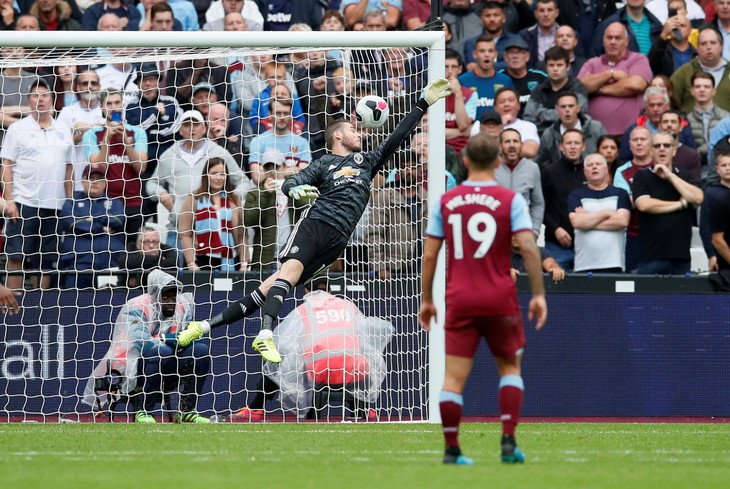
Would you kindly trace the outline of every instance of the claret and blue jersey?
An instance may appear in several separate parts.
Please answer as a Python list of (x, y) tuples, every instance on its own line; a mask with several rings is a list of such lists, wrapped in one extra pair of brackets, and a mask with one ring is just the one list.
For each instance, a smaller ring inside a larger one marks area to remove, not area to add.
[(445, 239), (448, 244), (446, 301), (447, 307), (457, 307), (462, 314), (477, 315), (487, 310), (491, 315), (506, 315), (515, 314), (518, 308), (514, 283), (510, 275), (511, 257), (511, 236), (519, 232), (532, 232), (532, 222), (527, 204), (522, 196), (493, 182), (482, 182), (466, 181), (443, 195), (433, 208), (428, 224), (427, 235), (432, 238)]

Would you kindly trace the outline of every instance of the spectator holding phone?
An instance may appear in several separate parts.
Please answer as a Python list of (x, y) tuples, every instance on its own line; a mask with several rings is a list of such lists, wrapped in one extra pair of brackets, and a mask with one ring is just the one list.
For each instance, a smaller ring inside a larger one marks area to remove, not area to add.
[(697, 53), (689, 41), (692, 30), (691, 22), (685, 15), (677, 14), (676, 9), (670, 9), (670, 15), (664, 24), (660, 35), (655, 39), (649, 52), (648, 57), (652, 71), (656, 75), (661, 74), (669, 77), (681, 66), (690, 61)]
[(123, 113), (123, 92), (116, 89), (105, 89), (100, 96), (101, 110), (105, 125), (94, 127), (86, 132), (83, 137), (84, 150), (90, 164), (107, 164), (107, 196), (121, 198), (125, 206), (126, 223), (125, 230), (127, 242), (133, 242), (144, 221), (141, 213), (142, 199), (140, 174), (144, 171), (147, 163), (147, 134), (140, 126), (133, 126), (124, 122)]

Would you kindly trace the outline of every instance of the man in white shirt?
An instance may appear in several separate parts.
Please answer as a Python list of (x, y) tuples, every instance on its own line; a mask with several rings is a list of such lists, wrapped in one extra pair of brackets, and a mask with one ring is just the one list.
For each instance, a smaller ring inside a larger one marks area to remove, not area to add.
[(101, 105), (99, 101), (100, 81), (98, 74), (92, 68), (77, 73), (74, 82), (74, 89), (78, 96), (78, 103), (66, 106), (62, 109), (57, 118), (57, 122), (68, 127), (71, 132), (74, 145), (73, 158), (74, 170), (73, 175), (75, 191), (82, 191), (81, 180), (83, 171), (88, 163), (82, 142), (84, 132), (94, 126), (103, 125), (104, 121), (101, 112)]
[(179, 134), (181, 139), (161, 155), (154, 173), (147, 181), (145, 186), (147, 193), (153, 200), (157, 200), (170, 212), (168, 225), (167, 242), (170, 246), (179, 248), (177, 240), (177, 216), (186, 197), (195, 189), (199, 187), (203, 168), (209, 159), (218, 157), (225, 161), (226, 171), (241, 200), (245, 200), (245, 194), (249, 187), (249, 181), (230, 153), (220, 146), (206, 137), (207, 127), (205, 119), (201, 113), (194, 110), (183, 112)]
[[(3, 197), (6, 201), (6, 239), (7, 268), (9, 272), (22, 270), (25, 260), (32, 269), (54, 270), (58, 252), (58, 213), (66, 199), (72, 196), (72, 156), (73, 143), (67, 127), (61, 125), (53, 118), (54, 108), (53, 94), (45, 81), (39, 79), (29, 88), (28, 103), (31, 113), (9, 127), (0, 152), (2, 167)], [(8, 275), (7, 286), (13, 289), (22, 288), (24, 280), (22, 274)], [(47, 289), (50, 285), (51, 276), (43, 275), (41, 286)], [(36, 276), (33, 285), (38, 285)]]
[(626, 229), (630, 221), (631, 205), (628, 194), (624, 189), (614, 187), (611, 183), (607, 161), (602, 155), (594, 153), (587, 156), (583, 163), (584, 174), (587, 182), (585, 186), (573, 190), (568, 197), (569, 218), (575, 234), (575, 272), (610, 273), (622, 273), (625, 268), (625, 251)]
[[(502, 118), (503, 129), (515, 129), (520, 133), (522, 141), (522, 147), (521, 156), (530, 159), (534, 159), (537, 155), (540, 148), (540, 138), (538, 134), (537, 127), (531, 122), (518, 118), (518, 114), (520, 110), (519, 94), (513, 89), (505, 87), (498, 90), (495, 96), (494, 103), (494, 109)], [(480, 122), (478, 120), (474, 125), (471, 132), (471, 137), (479, 133)]]

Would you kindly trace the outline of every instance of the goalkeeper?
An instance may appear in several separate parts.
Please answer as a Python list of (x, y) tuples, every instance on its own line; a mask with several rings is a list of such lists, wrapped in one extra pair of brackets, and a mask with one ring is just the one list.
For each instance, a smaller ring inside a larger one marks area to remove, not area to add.
[(325, 131), (325, 141), (331, 153), (322, 157), (285, 181), (282, 187), (283, 192), (296, 200), (316, 197), (317, 199), (297, 223), (280, 255), (281, 269), (269, 277), (255, 290), (213, 318), (203, 322), (192, 322), (178, 336), (179, 346), (184, 346), (216, 327), (236, 322), (263, 308), (262, 328), (251, 346), (268, 361), (280, 364), (281, 358), (273, 339), (273, 329), (284, 301), (291, 289), (299, 283), (305, 283), (336, 260), (344, 250), (369, 201), (372, 180), (415, 128), (429, 106), (450, 94), (448, 79), (436, 79), (425, 88), (422, 97), (383, 143), (373, 151), (361, 153), (361, 136), (350, 122), (342, 120), (330, 124)]

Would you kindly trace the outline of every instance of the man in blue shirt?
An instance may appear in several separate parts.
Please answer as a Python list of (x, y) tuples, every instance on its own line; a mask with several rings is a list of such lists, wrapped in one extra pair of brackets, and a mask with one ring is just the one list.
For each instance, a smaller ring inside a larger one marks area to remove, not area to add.
[(481, 120), (481, 116), (487, 111), (493, 107), (496, 91), (504, 87), (514, 88), (511, 79), (506, 75), (496, 72), (494, 62), (496, 58), (497, 49), (495, 41), (486, 36), (482, 36), (475, 41), (474, 58), (476, 61), (476, 65), (473, 70), (459, 76), (459, 84), (477, 92), (478, 97), (478, 103), (476, 115), (476, 120)]
[(286, 170), (281, 173), (285, 177), (294, 173), (294, 168), (303, 168), (311, 162), (311, 153), (309, 145), (305, 138), (295, 135), (292, 131), (292, 103), (290, 99), (272, 99), (270, 109), (274, 121), (273, 128), (254, 138), (251, 143), (249, 165), (252, 179), (257, 185), (262, 177), (261, 157), (269, 150), (276, 149), (284, 155)]

